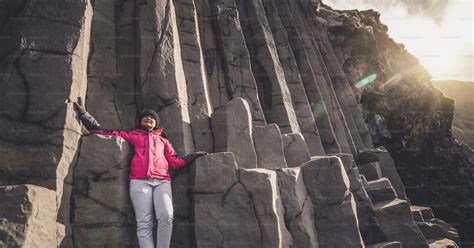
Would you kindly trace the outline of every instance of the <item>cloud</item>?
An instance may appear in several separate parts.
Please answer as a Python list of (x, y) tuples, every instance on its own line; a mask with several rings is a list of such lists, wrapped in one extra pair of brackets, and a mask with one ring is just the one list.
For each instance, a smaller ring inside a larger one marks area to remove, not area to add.
[(369, 5), (374, 6), (378, 9), (389, 9), (395, 7), (400, 7), (406, 10), (409, 15), (414, 15), (430, 18), (438, 24), (442, 22), (446, 10), (449, 5), (453, 0), (348, 0), (329, 0), (327, 1), (322, 1), (331, 5), (331, 3), (336, 3), (340, 5), (343, 5), (348, 2), (352, 3), (357, 2)]

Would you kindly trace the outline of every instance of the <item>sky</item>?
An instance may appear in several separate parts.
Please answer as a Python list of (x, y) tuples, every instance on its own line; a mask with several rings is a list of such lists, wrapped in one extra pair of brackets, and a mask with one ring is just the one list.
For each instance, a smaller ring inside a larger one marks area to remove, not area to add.
[(323, 0), (324, 3), (336, 9), (374, 9), (381, 13), (381, 21), (388, 26), (388, 33), (396, 42), (403, 43), (408, 51), (417, 57), (421, 63), (431, 74), (434, 80), (458, 80), (474, 82), (474, 67), (473, 22), (474, 0)]

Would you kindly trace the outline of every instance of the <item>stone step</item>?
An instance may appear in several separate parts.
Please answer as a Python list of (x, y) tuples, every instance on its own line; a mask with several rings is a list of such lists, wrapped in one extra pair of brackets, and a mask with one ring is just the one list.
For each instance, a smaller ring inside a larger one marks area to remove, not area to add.
[(367, 180), (370, 181), (374, 181), (379, 179), (383, 177), (379, 162), (372, 162), (370, 163), (362, 164), (358, 165), (359, 170), (360, 174), (364, 175)]
[(420, 230), (422, 232), (426, 239), (430, 240), (435, 239), (441, 239), (445, 237), (445, 233), (443, 228), (439, 225), (434, 223), (426, 222), (420, 222), (416, 221), (415, 223), (416, 223)]
[(242, 98), (236, 98), (215, 110), (211, 117), (211, 123), (214, 140), (214, 152), (233, 152), (238, 166), (241, 168), (257, 168), (257, 158), (254, 146), (252, 131), (252, 126), (250, 108), (246, 100)]
[(428, 247), (427, 241), (413, 220), (410, 210), (410, 204), (407, 200), (399, 199), (385, 201), (374, 203), (376, 223), (376, 228), (383, 232), (388, 241), (399, 241), (403, 247)]
[(296, 133), (282, 135), (283, 147), (285, 157), (288, 167), (296, 167), (310, 160), (310, 154), (306, 143), (304, 138), (302, 134)]
[(445, 238), (446, 239), (434, 240), (429, 240), (429, 247), (432, 248), (456, 248), (461, 247), (453, 241)]
[(402, 248), (402, 246), (399, 241), (394, 241), (392, 242), (384, 242), (371, 245), (365, 247), (368, 248)]
[(264, 126), (257, 126), (253, 127), (253, 139), (256, 153), (257, 157), (257, 168), (284, 168), (288, 167), (286, 163), (283, 147), (282, 139), (280, 130), (277, 124), (271, 124)]
[[(380, 166), (381, 175), (389, 179), (396, 192), (398, 197), (402, 199), (407, 199), (404, 185), (396, 169), (394, 160), (389, 153), (384, 147), (379, 147), (375, 149), (370, 149), (360, 152), (356, 160), (358, 164), (365, 164), (369, 163), (378, 162)], [(371, 179), (366, 177), (368, 181), (374, 180), (379, 178)]]
[(368, 191), (369, 195), (371, 198), (373, 203), (390, 200), (393, 200), (397, 198), (397, 195), (389, 180), (386, 178), (381, 178), (381, 179), (373, 181), (369, 181), (368, 184), (368, 189), (365, 189)]
[(419, 222), (427, 221), (435, 217), (434, 216), (432, 209), (430, 207), (418, 206), (411, 206), (410, 209), (412, 213), (415, 220), (416, 221), (421, 221)]

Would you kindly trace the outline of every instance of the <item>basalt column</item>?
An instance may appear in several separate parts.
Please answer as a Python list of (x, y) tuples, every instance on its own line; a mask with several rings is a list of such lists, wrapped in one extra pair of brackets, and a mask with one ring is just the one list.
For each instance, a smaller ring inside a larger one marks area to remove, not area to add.
[(219, 51), (217, 43), (216, 31), (218, 30), (216, 22), (214, 21), (215, 17), (211, 11), (208, 0), (194, 0), (198, 22), (199, 34), (205, 66), (205, 75), (207, 79), (210, 98), (213, 110), (223, 105), (232, 99), (232, 97), (227, 90), (225, 72), (223, 66), (223, 59)]
[(311, 65), (311, 57), (307, 48), (304, 43), (303, 34), (299, 28), (296, 20), (289, 10), (289, 6), (287, 1), (277, 0), (275, 2), (281, 18), (285, 20), (284, 24), (289, 38), (290, 45), (295, 56), (300, 74), (304, 84), (307, 96), (310, 102), (322, 143), (325, 151), (316, 155), (323, 155), (327, 153), (333, 153), (340, 152), (340, 147), (334, 134), (324, 101), (316, 79), (315, 74)]
[(317, 34), (322, 56), (325, 62), (333, 83), (333, 85), (336, 89), (336, 93), (338, 93), (338, 98), (343, 108), (344, 113), (349, 126), (352, 132), (351, 133), (357, 148), (360, 150), (366, 148), (373, 148), (373, 144), (364, 122), (360, 109), (358, 107), (353, 91), (347, 80), (343, 71), (335, 55), (326, 32), (323, 28), (322, 24), (318, 23), (317, 29), (321, 31)]
[[(23, 232), (40, 233), (46, 238), (53, 237), (51, 246), (58, 246), (63, 240), (70, 219), (61, 213), (70, 211), (68, 202), (62, 204), (61, 199), (69, 190), (65, 179), (73, 163), (80, 136), (80, 126), (73, 108), (68, 99), (75, 99), (79, 96), (85, 97), (87, 80), (86, 73), (92, 12), (89, 1), (70, 0), (49, 2), (43, 1), (3, 1), (6, 12), (1, 13), (0, 34), (2, 38), (0, 48), (0, 57), (2, 61), (0, 67), (0, 185), (32, 184), (37, 186), (14, 186), (19, 189), (25, 189), (24, 194), (39, 192), (35, 197), (24, 198), (19, 208), (31, 201), (33, 205), (45, 203), (49, 207), (41, 208), (44, 213), (30, 212), (49, 224), (43, 227), (21, 223)], [(0, 216), (4, 230), (18, 222), (25, 222), (29, 220), (15, 215), (18, 209), (11, 209), (10, 216)], [(7, 230), (0, 235), (6, 241), (15, 239), (16, 234)], [(22, 246), (26, 244), (19, 240), (11, 246)], [(7, 200), (1, 200), (2, 209)], [(38, 195), (43, 191), (48, 193)], [(24, 212), (27, 208), (18, 210)]]
[(205, 73), (204, 62), (202, 52), (195, 5), (193, 0), (175, 0), (178, 23), (183, 64), (189, 100), (188, 104), (193, 135), (196, 150), (200, 150), (212, 152), (213, 141), (212, 140), (212, 134), (210, 126), (210, 116), (212, 112), (212, 108), (210, 103), (208, 85)]
[(219, 51), (223, 56), (227, 90), (233, 98), (242, 97), (248, 101), (252, 115), (253, 123), (257, 125), (265, 125), (266, 121), (264, 115), (258, 96), (256, 81), (252, 72), (249, 52), (246, 46), (244, 36), (240, 25), (239, 16), (234, 0), (224, 0), (217, 2), (211, 1), (210, 6), (212, 15), (215, 16), (215, 24), (218, 30), (217, 39)]
[(164, 127), (166, 135), (169, 137), (175, 148), (180, 153), (189, 153), (193, 151), (194, 147), (188, 110), (188, 98), (181, 54), (176, 18), (175, 8), (172, 0), (163, 1), (159, 0), (151, 0), (140, 6), (137, 13), (139, 18), (138, 22), (137, 33), (138, 45), (137, 49), (138, 59), (138, 78), (143, 100), (143, 107), (158, 110), (161, 121), (161, 126)]
[(289, 44), (287, 33), (274, 3), (274, 0), (262, 0), (268, 22), (272, 32), (279, 59), (285, 75), (286, 82), (292, 97), (293, 105), (300, 129), (309, 150), (312, 155), (318, 155), (324, 150), (319, 132), (312, 112), (298, 68), (294, 55)]
[(300, 132), (295, 112), (292, 104), (292, 100), (278, 56), (270, 27), (266, 18), (264, 9), (261, 0), (254, 1), (239, 1), (237, 5), (240, 17), (241, 25), (249, 51), (252, 64), (252, 69), (257, 83), (259, 96), (267, 122), (278, 124), (282, 133), (291, 133)]
[(311, 65), (315, 74), (316, 79), (331, 122), (334, 133), (340, 146), (342, 152), (349, 153), (351, 152), (352, 139), (350, 135), (348, 136), (346, 132), (346, 125), (340, 116), (341, 108), (334, 91), (329, 77), (325, 75), (325, 71), (324, 64), (321, 60), (321, 56), (315, 37), (314, 25), (307, 25), (311, 22), (307, 14), (312, 13), (312, 9), (311, 5), (303, 3), (300, 1), (290, 1), (289, 5), (293, 14), (299, 25), (296, 26), (301, 29), (303, 41), (307, 49), (309, 56)]
[(93, 15), (88, 66), (88, 84), (86, 108), (97, 119), (102, 126), (112, 129), (129, 129), (135, 126), (135, 122), (137, 109), (135, 89), (134, 60), (133, 56), (135, 52), (133, 35), (134, 29), (134, 18), (133, 18), (135, 6), (134, 1), (123, 1), (119, 4), (114, 0), (109, 0), (105, 1), (95, 1), (93, 8), (94, 15)]

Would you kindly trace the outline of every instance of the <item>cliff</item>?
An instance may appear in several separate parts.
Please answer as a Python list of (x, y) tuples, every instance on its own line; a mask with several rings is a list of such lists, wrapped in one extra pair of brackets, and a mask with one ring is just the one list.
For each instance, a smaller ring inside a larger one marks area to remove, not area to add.
[[(407, 191), (407, 195), (412, 203), (431, 206), (436, 214), (454, 225), (461, 232), (461, 239), (466, 241), (466, 245), (472, 243), (473, 217), (471, 213), (473, 185), (472, 163), (469, 159), (469, 153), (453, 137), (452, 126), (454, 111), (460, 116), (469, 116), (470, 109), (467, 105), (457, 104), (434, 87), (426, 70), (419, 64), (418, 60), (406, 51), (403, 45), (395, 42), (387, 34), (387, 27), (380, 22), (378, 13), (374, 11), (338, 11), (326, 6), (323, 14), (330, 20), (329, 29), (332, 43), (346, 74), (354, 87), (358, 89), (364, 115), (377, 114), (385, 118), (389, 138), (382, 131), (375, 134), (374, 141), (388, 149), (394, 160)], [(377, 74), (377, 79), (370, 87), (358, 88), (357, 84), (366, 75)], [(468, 88), (463, 90), (464, 94), (471, 94)], [(464, 128), (468, 133), (470, 128)]]
[(469, 225), (469, 195), (472, 172), (464, 155), (453, 141), (450, 130), (454, 104), (429, 84), (429, 75), (403, 47), (390, 40), (375, 11), (336, 11), (315, 1), (299, 0), (212, 1), (202, 0), (117, 0), (99, 1), (77, 0), (49, 2), (8, 0), (0, 4), (0, 88), (0, 219), (0, 245), (11, 247), (88, 247), (92, 246), (137, 247), (134, 214), (128, 195), (128, 170), (133, 147), (120, 138), (95, 135), (85, 136), (70, 99), (85, 98), (87, 108), (105, 127), (126, 130), (135, 127), (137, 114), (144, 107), (158, 112), (167, 136), (180, 155), (203, 149), (210, 153), (183, 169), (174, 172), (173, 186), (174, 220), (172, 247), (423, 247), (461, 244), (457, 230), (434, 215), (441, 216), (462, 229)]
[(454, 115), (452, 127), (453, 136), (461, 143), (467, 146), (466, 148), (473, 150), (474, 146), (474, 138), (473, 127), (474, 118), (473, 120), (474, 113), (472, 107), (474, 103), (474, 84), (471, 82), (456, 81), (452, 80), (453, 81), (434, 81), (433, 85), (438, 89), (445, 94), (445, 96), (454, 100)]

